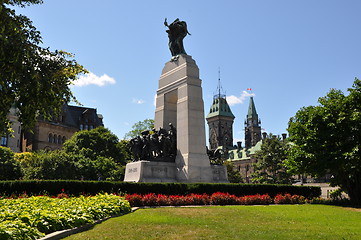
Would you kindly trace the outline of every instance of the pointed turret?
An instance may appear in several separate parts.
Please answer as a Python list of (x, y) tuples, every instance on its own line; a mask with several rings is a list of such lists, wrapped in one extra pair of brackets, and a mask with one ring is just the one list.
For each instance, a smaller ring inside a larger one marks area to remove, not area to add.
[(213, 102), (211, 107), (209, 113), (206, 118), (209, 126), (209, 139), (210, 149), (215, 149), (220, 146), (231, 147), (233, 146), (233, 122), (235, 117), (232, 112), (227, 102), (225, 94), (221, 94), (221, 90), (222, 88), (220, 82), (220, 77), (218, 80), (218, 85), (217, 90), (218, 94), (215, 94), (213, 98)]
[(252, 97), (251, 95), (250, 100), (248, 111), (247, 118), (258, 118), (258, 116), (255, 106), (253, 98), (253, 95)]
[(261, 139), (261, 125), (260, 127), (261, 122), (258, 117), (257, 111), (254, 103), (253, 96), (251, 96), (248, 111), (247, 118), (245, 122), (245, 147), (247, 148), (251, 148), (251, 147), (256, 145)]

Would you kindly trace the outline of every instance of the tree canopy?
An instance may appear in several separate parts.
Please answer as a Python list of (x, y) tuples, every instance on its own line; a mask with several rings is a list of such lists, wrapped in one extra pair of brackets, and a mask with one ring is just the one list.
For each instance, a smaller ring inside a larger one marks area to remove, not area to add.
[(131, 130), (127, 133), (126, 133), (124, 137), (125, 139), (129, 139), (134, 138), (140, 135), (141, 133), (142, 132), (146, 130), (152, 130), (154, 127), (154, 120), (152, 119), (146, 119), (142, 121), (140, 121), (136, 123), (132, 126), (132, 130)]
[(360, 204), (361, 202), (361, 95), (361, 81), (356, 78), (352, 87), (348, 89), (349, 94), (345, 95), (342, 91), (333, 89), (324, 97), (319, 98), (320, 105), (316, 106), (303, 107), (290, 119), (288, 129), (293, 146), (291, 150), (288, 162), (288, 166), (292, 169), (294, 173), (306, 173), (321, 177), (327, 173), (332, 175), (331, 180), (331, 184), (342, 187), (340, 188), (349, 194), (350, 199)]
[(40, 33), (32, 24), (31, 20), (25, 16), (16, 14), (14, 10), (8, 7), (16, 5), (22, 7), (33, 4), (41, 4), (42, 0), (6, 0), (0, 2), (0, 100), (0, 132), (8, 126), (7, 114), (12, 106), (18, 109), (19, 120), (25, 129), (30, 129), (35, 123), (37, 116), (41, 115), (48, 120), (53, 115), (59, 113), (63, 104), (75, 99), (69, 87), (72, 82), (77, 79), (78, 74), (87, 72), (86, 70), (74, 60), (72, 55), (64, 51), (52, 51), (39, 45), (43, 42)]
[(128, 156), (125, 150), (125, 142), (119, 142), (118, 137), (107, 129), (103, 127), (98, 127), (91, 130), (80, 131), (76, 133), (69, 139), (65, 142), (63, 146), (63, 150), (68, 153), (79, 154), (91, 159), (95, 159), (101, 157), (112, 158), (116, 162), (125, 166)]
[(12, 180), (17, 179), (21, 177), (21, 173), (20, 164), (15, 160), (14, 159), (14, 153), (8, 148), (0, 146), (0, 180)]
[(126, 142), (123, 141), (119, 142), (117, 137), (107, 129), (103, 127), (99, 127), (94, 129), (80, 131), (73, 135), (73, 137), (67, 140), (64, 145), (62, 150), (52, 151), (41, 151), (29, 153), (16, 153), (14, 159), (20, 164), (22, 172), (23, 179), (68, 179), (101, 180), (123, 180), (125, 171), (125, 166), (128, 156), (126, 150)]
[(256, 152), (255, 157), (257, 159), (257, 163), (254, 164), (254, 172), (252, 175), (252, 181), (254, 182), (276, 184), (288, 184), (292, 183), (291, 174), (287, 172), (285, 164), (285, 160), (287, 159), (289, 145), (286, 140), (282, 140), (280, 136), (270, 134), (263, 140), (262, 145), (260, 150)]

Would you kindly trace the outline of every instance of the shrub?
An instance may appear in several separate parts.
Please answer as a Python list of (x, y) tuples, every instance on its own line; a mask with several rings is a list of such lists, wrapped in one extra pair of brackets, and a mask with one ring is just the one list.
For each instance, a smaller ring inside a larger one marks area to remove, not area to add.
[(19, 179), (21, 176), (21, 171), (19, 162), (17, 162), (14, 158), (14, 154), (10, 149), (10, 148), (0, 146), (0, 180), (10, 180)]
[(320, 196), (321, 192), (320, 187), (280, 185), (256, 184), (226, 184), (194, 183), (190, 184), (182, 183), (143, 183), (121, 182), (99, 181), (60, 180), (54, 180), (38, 181), (33, 180), (29, 181), (0, 181), (1, 194), (20, 194), (26, 191), (29, 195), (37, 195), (45, 191), (51, 195), (55, 195), (59, 194), (61, 189), (65, 189), (67, 194), (76, 195), (84, 194), (95, 195), (100, 192), (131, 194), (135, 193), (140, 194), (146, 194), (150, 193), (168, 195), (180, 195), (185, 196), (189, 194), (204, 194), (211, 195), (217, 192), (226, 192), (232, 195), (241, 196), (246, 196), (259, 194), (262, 195), (267, 194), (272, 198), (280, 193), (288, 193), (292, 195), (300, 195), (309, 199)]

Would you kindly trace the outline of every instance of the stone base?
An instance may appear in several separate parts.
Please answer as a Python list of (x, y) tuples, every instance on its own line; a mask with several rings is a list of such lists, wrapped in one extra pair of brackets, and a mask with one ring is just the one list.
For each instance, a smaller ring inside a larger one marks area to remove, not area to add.
[(129, 163), (126, 165), (126, 169), (124, 181), (127, 182), (178, 182), (175, 178), (176, 174), (176, 167), (175, 163), (165, 162), (155, 162), (142, 160), (135, 162)]
[(200, 176), (210, 176), (210, 178), (205, 181), (205, 179), (190, 178), (194, 180), (192, 181), (186, 178), (179, 178), (179, 173), (183, 169), (178, 169), (175, 163), (165, 162), (159, 162), (147, 161), (143, 160), (141, 161), (133, 162), (126, 165), (125, 179), (123, 180), (126, 182), (183, 182), (181, 183), (190, 182), (200, 182), (223, 183), (229, 183), (227, 176), (227, 171), (225, 166), (219, 165), (212, 165), (207, 168), (194, 168), (193, 171), (199, 171), (197, 175)]
[(211, 165), (212, 172), (213, 178), (214, 179), (212, 179), (214, 183), (229, 183), (228, 177), (227, 170), (226, 166), (220, 165)]

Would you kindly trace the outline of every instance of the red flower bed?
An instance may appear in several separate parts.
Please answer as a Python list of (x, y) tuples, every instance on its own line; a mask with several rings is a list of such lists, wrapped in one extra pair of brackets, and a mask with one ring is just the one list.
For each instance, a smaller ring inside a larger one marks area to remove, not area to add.
[(273, 203), (273, 199), (267, 194), (262, 195), (258, 194), (254, 195), (250, 195), (241, 197), (238, 199), (239, 205), (266, 205), (271, 204)]
[(137, 194), (131, 194), (124, 196), (129, 202), (132, 207), (139, 206), (175, 206), (198, 205), (266, 205), (275, 203), (276, 204), (302, 204), (306, 202), (306, 200), (303, 196), (286, 194), (279, 194), (273, 199), (267, 194), (261, 195), (259, 194), (239, 197), (232, 195), (228, 193), (216, 192), (211, 195), (203, 194), (189, 194), (185, 196), (179, 195), (166, 195), (158, 194), (151, 193), (143, 195)]
[(274, 203), (277, 204), (303, 204), (307, 201), (306, 200), (304, 196), (295, 195), (291, 195), (287, 193), (283, 195), (281, 194), (276, 195), (274, 199)]

